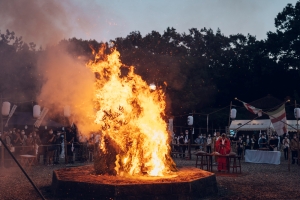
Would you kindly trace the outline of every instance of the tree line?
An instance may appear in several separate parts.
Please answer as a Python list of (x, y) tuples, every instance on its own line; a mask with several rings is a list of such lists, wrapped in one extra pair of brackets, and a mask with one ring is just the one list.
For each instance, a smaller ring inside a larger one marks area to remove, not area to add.
[[(300, 102), (299, 73), (300, 61), (300, 0), (295, 5), (289, 4), (276, 16), (274, 24), (276, 28), (275, 32), (268, 32), (265, 40), (258, 40), (252, 35), (235, 34), (226, 36), (219, 29), (215, 32), (209, 28), (192, 28), (186, 33), (178, 33), (175, 28), (168, 27), (162, 34), (154, 30), (143, 37), (139, 31), (130, 32), (128, 36), (115, 38), (108, 43), (99, 42), (95, 40), (85, 40), (74, 38), (62, 40), (57, 46), (66, 47), (71, 55), (92, 58), (91, 46), (96, 49), (102, 45), (106, 45), (110, 48), (115, 48), (120, 52), (122, 63), (129, 66), (135, 66), (135, 72), (143, 77), (148, 83), (155, 83), (163, 88), (167, 96), (167, 116), (180, 115), (192, 112), (199, 112), (208, 113), (226, 106), (236, 97), (246, 101), (252, 101), (270, 94), (282, 100), (288, 96)], [(21, 94), (23, 99), (33, 99), (39, 92), (42, 83), (36, 71), (38, 57), (48, 49), (37, 48), (33, 42), (27, 44), (22, 41), (22, 37), (17, 37), (14, 32), (8, 30), (0, 33), (0, 66), (1, 70), (0, 81), (0, 91), (10, 98), (19, 99)], [(217, 119), (219, 125), (226, 125), (227, 120)], [(228, 117), (228, 109), (225, 113)]]

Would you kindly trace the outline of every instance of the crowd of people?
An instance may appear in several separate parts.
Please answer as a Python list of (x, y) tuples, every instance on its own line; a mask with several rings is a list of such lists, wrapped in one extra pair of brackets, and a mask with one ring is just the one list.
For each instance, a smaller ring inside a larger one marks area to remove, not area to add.
[[(212, 137), (210, 134), (199, 134), (196, 139), (190, 138), (193, 134), (189, 134), (189, 130), (185, 130), (185, 135), (182, 131), (179, 135), (173, 134), (172, 141), (172, 145), (173, 151), (178, 152), (181, 158), (186, 158), (186, 152), (188, 148), (189, 144), (193, 144), (189, 146), (195, 146), (195, 150), (204, 152), (209, 153), (213, 153), (217, 152), (223, 155), (228, 155), (234, 148), (236, 155), (243, 157), (247, 149), (251, 150), (255, 150), (284, 151), (284, 157), (287, 161), (289, 149), (291, 153), (292, 164), (298, 163), (298, 145), (299, 141), (296, 134), (290, 135), (287, 133), (279, 137), (276, 133), (272, 134), (260, 133), (257, 139), (254, 134), (252, 136), (243, 134), (238, 137), (234, 136), (229, 136), (224, 133), (220, 136), (220, 132), (216, 132)], [(218, 170), (224, 170), (222, 166), (224, 163), (220, 165), (219, 163), (224, 161), (223, 158), (218, 158)]]
[[(14, 128), (7, 130), (2, 133), (0, 131), (0, 136), (2, 140), (17, 159), (21, 155), (35, 155), (37, 163), (42, 163), (48, 165), (59, 164), (60, 158), (64, 158), (69, 163), (73, 164), (75, 160), (81, 161), (83, 162), (89, 160), (89, 152), (94, 151), (95, 145), (99, 144), (99, 137), (93, 135), (92, 133), (89, 139), (77, 132), (76, 126), (73, 126), (61, 131), (51, 129), (42, 131), (35, 129), (31, 131)], [(5, 157), (10, 157), (7, 152)], [(1, 141), (0, 146), (2, 146)]]

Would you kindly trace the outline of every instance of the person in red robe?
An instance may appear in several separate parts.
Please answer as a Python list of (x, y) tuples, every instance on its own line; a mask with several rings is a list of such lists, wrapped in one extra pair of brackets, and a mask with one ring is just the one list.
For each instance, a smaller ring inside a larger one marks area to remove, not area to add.
[[(219, 154), (224, 155), (225, 155), (229, 154), (231, 150), (230, 141), (226, 136), (225, 133), (223, 133), (221, 138), (219, 138), (216, 142), (216, 150)], [(227, 165), (227, 161), (226, 157), (219, 156), (218, 159), (218, 171), (226, 171), (228, 166)]]

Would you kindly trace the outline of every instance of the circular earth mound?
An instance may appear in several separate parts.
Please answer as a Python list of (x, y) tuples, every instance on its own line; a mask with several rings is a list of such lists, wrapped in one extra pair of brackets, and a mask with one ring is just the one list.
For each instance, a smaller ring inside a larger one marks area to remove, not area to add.
[(179, 168), (178, 172), (162, 177), (150, 177), (146, 176), (132, 177), (101, 175), (95, 175), (93, 166), (80, 166), (82, 167), (66, 168), (53, 171), (52, 187), (55, 197), (62, 198), (89, 199), (112, 199), (116, 200), (123, 199), (173, 199), (197, 199), (217, 192), (217, 184), (215, 174), (195, 168)]

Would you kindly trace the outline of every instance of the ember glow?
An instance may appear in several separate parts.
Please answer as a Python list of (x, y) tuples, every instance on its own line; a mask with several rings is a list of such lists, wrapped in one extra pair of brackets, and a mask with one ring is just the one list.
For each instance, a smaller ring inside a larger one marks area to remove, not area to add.
[[(88, 63), (87, 66), (95, 73), (99, 75), (95, 83), (96, 89), (94, 100), (96, 109), (95, 123), (101, 125), (102, 138), (109, 138), (114, 144), (114, 148), (116, 152), (114, 169), (118, 175), (136, 175), (163, 176), (176, 169), (175, 165), (170, 155), (170, 147), (169, 143), (170, 139), (167, 130), (167, 124), (162, 118), (166, 106), (164, 93), (161, 89), (151, 90), (146, 82), (138, 75), (134, 73), (134, 67), (129, 67), (127, 76), (121, 76), (121, 68), (122, 64), (119, 58), (120, 56), (119, 52), (115, 50), (109, 55), (104, 55), (101, 50), (95, 54), (95, 60)], [(99, 147), (104, 154), (108, 156), (110, 155), (106, 142), (102, 139)]]

